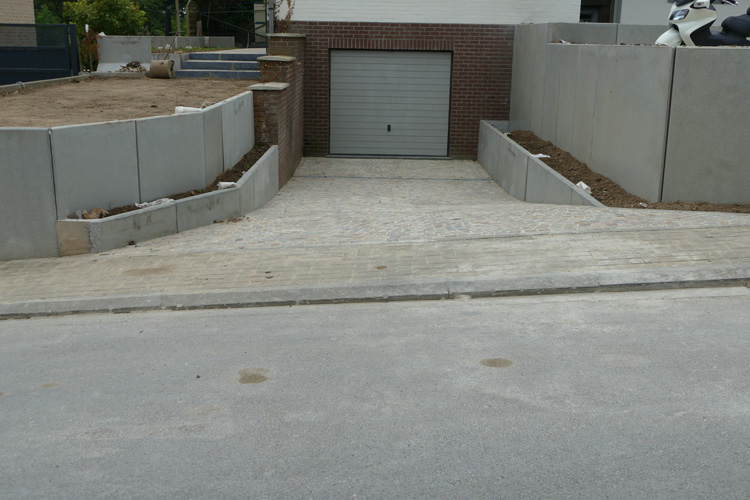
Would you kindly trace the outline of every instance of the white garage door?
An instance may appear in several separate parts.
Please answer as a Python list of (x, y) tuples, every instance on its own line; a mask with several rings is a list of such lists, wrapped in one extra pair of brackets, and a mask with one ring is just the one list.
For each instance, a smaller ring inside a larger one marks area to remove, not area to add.
[(386, 156), (421, 156), (444, 157), (448, 155), (448, 144), (451, 80), (451, 52), (333, 50), (331, 54), (330, 97), (330, 154)]

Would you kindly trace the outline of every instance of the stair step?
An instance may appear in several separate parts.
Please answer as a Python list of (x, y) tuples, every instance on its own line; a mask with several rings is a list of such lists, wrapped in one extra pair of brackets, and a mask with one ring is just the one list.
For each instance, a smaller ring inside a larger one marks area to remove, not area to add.
[(204, 69), (182, 69), (175, 72), (175, 76), (179, 78), (210, 78), (233, 79), (260, 79), (260, 71), (247, 71)]
[(189, 60), (183, 62), (181, 69), (196, 69), (219, 70), (258, 70), (258, 62), (254, 61), (233, 61), (211, 60)]
[(227, 52), (229, 53), (194, 52), (189, 55), (190, 60), (210, 60), (233, 61), (257, 61), (258, 57), (264, 56), (265, 54), (235, 53)]

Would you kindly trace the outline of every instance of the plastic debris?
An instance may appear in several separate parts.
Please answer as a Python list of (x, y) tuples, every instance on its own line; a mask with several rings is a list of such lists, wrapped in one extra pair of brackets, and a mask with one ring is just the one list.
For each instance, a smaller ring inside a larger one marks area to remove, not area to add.
[(199, 112), (201, 111), (201, 108), (189, 107), (180, 106), (176, 106), (175, 109), (175, 114)]
[(550, 156), (548, 155), (543, 154), (539, 153), (541, 154), (536, 154), (532, 155), (533, 157), (538, 158), (550, 158)]
[(170, 198), (162, 198), (150, 202), (140, 203), (135, 203), (135, 206), (139, 208), (143, 208), (160, 205), (169, 202), (174, 201)]
[(586, 184), (582, 181), (580, 181), (575, 185), (584, 191), (589, 194), (591, 193), (591, 188)]
[(237, 184), (234, 182), (219, 182), (218, 184), (218, 188), (219, 190), (226, 189), (234, 187), (237, 187)]

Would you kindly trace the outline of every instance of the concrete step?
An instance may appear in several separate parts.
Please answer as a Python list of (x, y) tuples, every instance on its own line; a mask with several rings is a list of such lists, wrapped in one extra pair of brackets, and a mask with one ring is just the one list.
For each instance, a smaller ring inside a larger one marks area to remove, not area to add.
[(195, 69), (218, 70), (231, 70), (240, 71), (249, 70), (258, 71), (258, 61), (252, 61), (220, 60), (189, 60), (183, 62), (181, 69)]
[(227, 52), (218, 52), (214, 53), (210, 52), (195, 52), (190, 54), (190, 60), (211, 60), (234, 61), (257, 61), (257, 58), (266, 54), (258, 53), (255, 54), (251, 53)]
[(175, 76), (179, 78), (211, 78), (234, 79), (260, 79), (260, 71), (236, 70), (226, 70), (204, 69), (182, 69), (175, 72)]

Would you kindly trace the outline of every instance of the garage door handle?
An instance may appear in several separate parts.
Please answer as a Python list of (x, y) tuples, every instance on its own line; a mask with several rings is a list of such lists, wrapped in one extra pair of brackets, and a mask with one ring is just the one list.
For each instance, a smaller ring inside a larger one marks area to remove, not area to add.
[(391, 125), (388, 125), (387, 127), (387, 131), (390, 132), (391, 130)]

